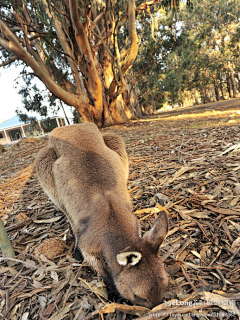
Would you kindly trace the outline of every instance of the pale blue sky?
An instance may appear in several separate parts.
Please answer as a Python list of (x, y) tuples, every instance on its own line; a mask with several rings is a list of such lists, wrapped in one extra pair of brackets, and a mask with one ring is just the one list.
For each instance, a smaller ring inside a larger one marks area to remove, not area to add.
[[(17, 107), (21, 107), (22, 105), (21, 99), (21, 95), (18, 94), (18, 89), (14, 88), (15, 84), (14, 81), (18, 78), (19, 74), (19, 73), (22, 68), (17, 68), (13, 66), (11, 67), (6, 69), (0, 68), (0, 102), (1, 100), (0, 107), (0, 123), (15, 116), (16, 115), (15, 111)], [(72, 117), (72, 113), (70, 111), (70, 107), (66, 106), (65, 109), (68, 116), (68, 117)], [(63, 116), (63, 112), (59, 112), (58, 116)]]
[(1, 122), (10, 118), (16, 115), (15, 110), (17, 107), (22, 105), (21, 100), (21, 96), (17, 94), (17, 89), (14, 88), (14, 81), (18, 76), (19, 72), (18, 72), (17, 68), (5, 69), (1, 68), (0, 71), (0, 91), (1, 103), (0, 122)]

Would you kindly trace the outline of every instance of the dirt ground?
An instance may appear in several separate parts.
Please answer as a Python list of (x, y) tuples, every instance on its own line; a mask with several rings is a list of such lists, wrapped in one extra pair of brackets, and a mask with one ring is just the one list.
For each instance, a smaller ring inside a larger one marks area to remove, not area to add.
[(140, 221), (143, 234), (148, 231), (161, 210), (166, 210), (169, 218), (170, 228), (168, 235), (160, 250), (160, 256), (169, 275), (169, 285), (165, 293), (163, 303), (152, 310), (141, 307), (129, 305), (123, 300), (116, 302), (108, 300), (107, 289), (102, 281), (95, 272), (74, 254), (74, 238), (66, 218), (50, 201), (39, 184), (34, 169), (34, 161), (36, 154), (47, 142), (47, 138), (29, 138), (7, 148), (0, 154), (0, 216), (4, 224), (16, 255), (10, 267), (0, 254), (0, 319), (52, 319), (130, 319), (135, 318), (147, 320), (152, 318), (169, 319), (239, 319), (240, 293), (240, 180), (240, 98), (232, 100), (165, 112), (125, 125), (102, 129), (103, 132), (114, 132), (120, 134), (125, 140), (130, 162), (129, 189), (133, 202), (133, 211)]

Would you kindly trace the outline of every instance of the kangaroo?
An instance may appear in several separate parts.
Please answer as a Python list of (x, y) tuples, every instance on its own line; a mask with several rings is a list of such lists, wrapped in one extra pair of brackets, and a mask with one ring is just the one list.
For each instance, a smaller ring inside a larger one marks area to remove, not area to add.
[(54, 129), (50, 136), (48, 145), (40, 150), (37, 155), (35, 165), (39, 180), (44, 190), (56, 206), (67, 215), (76, 239), (76, 244), (79, 248), (86, 262), (92, 266), (103, 278), (107, 285), (113, 284), (122, 297), (129, 300), (134, 304), (151, 308), (161, 303), (168, 281), (163, 265), (158, 256), (158, 251), (168, 231), (168, 219), (165, 211), (161, 212), (147, 235), (141, 238), (138, 220), (131, 210), (131, 199), (127, 188), (128, 170), (128, 159), (124, 141), (121, 137), (113, 133), (101, 133), (94, 123), (83, 123)]

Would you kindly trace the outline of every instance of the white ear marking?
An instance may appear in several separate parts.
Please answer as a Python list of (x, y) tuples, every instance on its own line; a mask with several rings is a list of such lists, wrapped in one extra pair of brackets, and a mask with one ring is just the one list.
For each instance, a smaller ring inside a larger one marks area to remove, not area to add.
[(134, 251), (131, 251), (127, 252), (122, 252), (117, 254), (117, 260), (120, 265), (125, 266), (127, 265), (132, 266), (136, 265), (141, 259), (142, 258), (142, 254), (139, 252)]

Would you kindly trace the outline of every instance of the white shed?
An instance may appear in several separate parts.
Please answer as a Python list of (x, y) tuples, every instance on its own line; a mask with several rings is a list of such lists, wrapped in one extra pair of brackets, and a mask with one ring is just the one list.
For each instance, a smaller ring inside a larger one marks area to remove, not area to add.
[[(19, 116), (17, 114), (16, 116), (12, 118), (1, 123), (0, 124), (0, 144), (6, 144), (10, 143), (14, 141), (17, 141), (27, 136), (27, 130), (29, 126), (28, 122), (27, 124), (20, 120)], [(52, 118), (44, 119), (37, 119), (37, 123), (34, 130), (34, 135), (36, 134), (37, 135), (46, 133), (51, 131), (56, 127), (65, 126), (67, 123), (66, 119), (62, 117), (50, 117)]]

